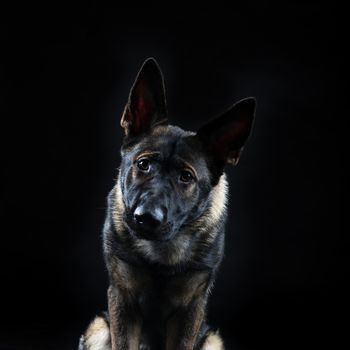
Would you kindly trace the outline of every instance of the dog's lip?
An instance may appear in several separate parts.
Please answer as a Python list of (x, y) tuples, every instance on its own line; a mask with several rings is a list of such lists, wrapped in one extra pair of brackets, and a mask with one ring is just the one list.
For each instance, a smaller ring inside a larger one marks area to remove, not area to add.
[[(163, 229), (159, 230), (155, 235), (153, 231), (141, 230), (136, 230), (133, 228), (133, 224), (130, 224), (127, 219), (126, 221), (125, 219), (124, 224), (132, 236), (141, 239), (149, 241), (154, 241), (163, 242), (168, 241), (172, 239), (173, 235), (169, 234), (171, 230), (167, 229), (165, 233)], [(167, 227), (169, 226), (168, 224)]]

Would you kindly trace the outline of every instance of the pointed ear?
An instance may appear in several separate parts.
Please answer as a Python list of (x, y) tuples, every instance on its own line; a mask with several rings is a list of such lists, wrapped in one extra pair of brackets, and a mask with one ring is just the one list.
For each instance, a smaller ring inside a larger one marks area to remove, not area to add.
[(157, 124), (161, 124), (166, 122), (167, 114), (165, 92), (163, 77), (162, 73), (155, 59), (149, 58), (143, 64), (131, 89), (128, 101), (121, 119), (121, 125), (124, 129), (126, 137), (133, 137), (138, 136), (149, 131)]
[(211, 163), (215, 168), (216, 172), (222, 173), (223, 169), (226, 164), (236, 165), (237, 164), (244, 145), (250, 134), (255, 113), (255, 109), (256, 103), (255, 98), (247, 98), (238, 102), (227, 111), (219, 117), (213, 120), (198, 130), (196, 137), (198, 138), (202, 145), (204, 150), (209, 157)]

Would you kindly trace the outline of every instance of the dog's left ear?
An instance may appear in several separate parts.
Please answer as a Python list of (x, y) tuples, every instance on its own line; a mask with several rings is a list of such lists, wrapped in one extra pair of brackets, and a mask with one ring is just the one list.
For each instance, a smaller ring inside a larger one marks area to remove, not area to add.
[(149, 58), (143, 64), (132, 87), (127, 104), (124, 111), (121, 121), (121, 126), (124, 128), (126, 137), (135, 137), (148, 132), (157, 124), (160, 124), (165, 122), (167, 118), (167, 111), (163, 76), (158, 64), (153, 58)]
[(238, 162), (244, 145), (250, 134), (254, 118), (255, 112), (256, 102), (255, 98), (250, 97), (242, 100), (233, 105), (230, 109), (220, 116), (199, 129), (196, 136), (200, 141), (206, 153), (208, 154), (212, 164), (216, 168), (216, 172), (222, 173), (223, 169), (226, 164), (236, 165)]

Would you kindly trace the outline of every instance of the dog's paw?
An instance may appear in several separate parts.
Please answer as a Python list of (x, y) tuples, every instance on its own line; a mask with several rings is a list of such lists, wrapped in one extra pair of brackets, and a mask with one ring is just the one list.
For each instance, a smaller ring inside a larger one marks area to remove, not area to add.
[(223, 341), (218, 332), (212, 333), (214, 332), (210, 332), (207, 336), (201, 350), (224, 350), (224, 346)]
[(79, 350), (111, 350), (109, 327), (106, 321), (103, 317), (96, 317), (91, 323), (88, 328), (84, 335), (80, 338)]

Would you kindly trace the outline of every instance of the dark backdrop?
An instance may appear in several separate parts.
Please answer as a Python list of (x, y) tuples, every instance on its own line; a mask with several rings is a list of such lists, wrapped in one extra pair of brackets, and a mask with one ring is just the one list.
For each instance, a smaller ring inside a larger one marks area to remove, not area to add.
[(2, 39), (1, 116), (2, 165), (1, 286), (0, 349), (75, 349), (80, 334), (94, 315), (106, 308), (107, 279), (101, 251), (101, 235), (107, 195), (116, 176), (122, 134), (119, 119), (134, 77), (144, 59), (153, 55), (159, 62), (165, 75), (170, 115), (173, 122), (186, 129), (194, 129), (241, 98), (254, 95), (258, 102), (254, 131), (238, 167), (228, 170), (230, 185), (230, 207), (225, 258), (211, 299), (210, 316), (213, 324), (221, 329), (229, 349), (312, 349), (321, 344), (335, 344), (343, 331), (338, 318), (343, 306), (336, 288), (341, 278), (341, 269), (335, 264), (343, 259), (340, 251), (338, 210), (341, 172), (336, 129), (339, 124), (338, 100), (341, 94), (338, 73), (343, 58), (337, 47), (337, 22), (334, 8), (317, 1), (271, 3), (266, 1), (232, 2), (229, 6), (213, 3), (190, 9), (190, 3), (115, 7), (87, 4), (78, 7), (60, 2), (24, 7), (17, 5), (3, 9), (0, 34)]

